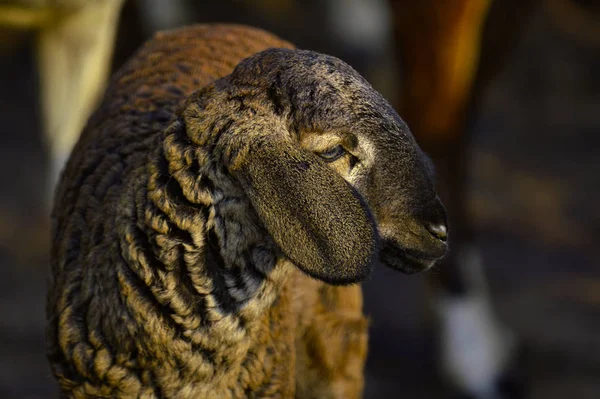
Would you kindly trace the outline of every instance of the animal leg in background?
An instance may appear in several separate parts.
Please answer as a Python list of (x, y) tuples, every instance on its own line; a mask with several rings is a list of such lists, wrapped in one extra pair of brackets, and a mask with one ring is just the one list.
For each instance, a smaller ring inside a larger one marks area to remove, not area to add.
[(73, 9), (57, 10), (57, 16), (43, 26), (39, 33), (38, 52), (38, 62), (40, 74), (41, 103), (45, 138), (50, 157), (50, 166), (48, 176), (49, 201), (54, 190), (54, 186), (64, 165), (88, 118), (96, 106), (104, 90), (110, 70), (110, 61), (114, 46), (118, 20), (123, 0), (103, 0), (84, 3)]
[(507, 371), (511, 358), (515, 352), (513, 336), (496, 317), (489, 303), (480, 258), (472, 242), (473, 236), (467, 210), (466, 185), (469, 137), (466, 126), (477, 107), (479, 94), (500, 69), (517, 39), (534, 1), (520, 2), (493, 2), (489, 0), (456, 0), (448, 2), (411, 2), (400, 0), (392, 0), (396, 37), (402, 65), (403, 85), (401, 113), (425, 150), (433, 158), (438, 175), (438, 189), (447, 207), (451, 232), (451, 252), (437, 273), (428, 275), (434, 287), (435, 303), (440, 329), (442, 370), (457, 389), (478, 398), (497, 397), (499, 381)]

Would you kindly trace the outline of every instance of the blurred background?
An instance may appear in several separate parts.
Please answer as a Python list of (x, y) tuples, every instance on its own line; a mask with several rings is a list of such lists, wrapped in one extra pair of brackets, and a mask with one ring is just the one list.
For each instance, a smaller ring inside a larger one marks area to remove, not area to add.
[[(484, 84), (472, 83), (476, 94), (469, 109), (465, 201), (476, 244), (480, 249), (493, 306), (500, 318), (521, 340), (520, 373), (528, 383), (528, 399), (600, 398), (600, 136), (600, 6), (595, 0), (496, 0), (489, 9), (488, 19), (494, 18), (501, 33), (483, 36), (481, 62), (494, 67)], [(104, 75), (117, 68), (156, 30), (197, 22), (232, 22), (248, 24), (271, 31), (301, 47), (339, 56), (358, 70), (392, 103), (406, 108), (406, 69), (399, 46), (399, 23), (405, 36), (415, 38), (414, 55), (428, 39), (393, 11), (404, 7), (399, 0), (226, 0), (217, 2), (137, 0), (0, 0), (0, 398), (53, 398), (56, 389), (44, 356), (44, 309), (46, 273), (48, 269), (50, 184), (68, 151), (67, 130), (79, 131), (83, 122), (69, 122), (75, 112), (85, 120), (103, 89)], [(435, 331), (430, 309), (429, 289), (422, 275), (406, 276), (380, 267), (364, 285), (366, 312), (371, 319), (370, 351), (366, 372), (366, 398), (445, 398), (451, 395), (439, 378)], [(52, 74), (52, 56), (66, 40), (74, 42), (74, 60), (93, 46), (79, 38), (103, 28), (98, 24), (110, 26), (103, 40), (114, 45), (114, 55), (109, 44), (99, 51), (105, 61), (94, 58), (76, 65), (60, 79)], [(80, 12), (86, 7), (97, 7), (80, 21), (57, 31), (57, 21)], [(429, 2), (427, 18), (450, 12), (452, 2)], [(89, 76), (82, 73), (84, 62), (95, 64)], [(510, 45), (500, 44), (497, 38), (509, 37)], [(478, 35), (483, 28), (475, 26), (472, 35)], [(469, 1), (456, 0), (457, 7)]]

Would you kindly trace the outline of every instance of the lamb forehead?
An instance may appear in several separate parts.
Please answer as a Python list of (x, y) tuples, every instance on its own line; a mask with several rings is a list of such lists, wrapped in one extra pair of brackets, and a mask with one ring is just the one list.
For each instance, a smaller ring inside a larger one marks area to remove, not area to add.
[(278, 83), (284, 85), (297, 85), (301, 87), (308, 87), (312, 84), (329, 84), (340, 90), (348, 89), (373, 90), (364, 78), (349, 65), (336, 57), (307, 50), (295, 50), (279, 48), (273, 48), (258, 53), (244, 60), (234, 69), (232, 76), (237, 83), (242, 83), (246, 80), (261, 80), (266, 78), (270, 83)]
[(268, 49), (241, 61), (230, 76), (229, 81), (238, 87), (255, 87), (269, 96), (269, 101), (275, 101), (288, 110), (292, 108), (297, 111), (294, 115), (299, 125), (306, 125), (307, 129), (325, 130), (363, 126), (367, 132), (375, 129), (381, 133), (390, 132), (394, 135), (399, 132), (398, 126), (401, 122), (391, 107), (383, 98), (361, 75), (350, 66), (336, 57), (307, 50)]

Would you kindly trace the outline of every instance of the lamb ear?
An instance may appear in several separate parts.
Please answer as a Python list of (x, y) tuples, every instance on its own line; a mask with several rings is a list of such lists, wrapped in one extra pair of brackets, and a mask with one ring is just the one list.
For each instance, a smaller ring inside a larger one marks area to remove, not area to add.
[(366, 204), (352, 187), (315, 155), (298, 147), (294, 144), (274, 135), (251, 145), (243, 161), (237, 164), (234, 173), (241, 183), (263, 223), (285, 255), (308, 275), (331, 284), (345, 284), (356, 283), (367, 277), (378, 255), (378, 236), (373, 218)]

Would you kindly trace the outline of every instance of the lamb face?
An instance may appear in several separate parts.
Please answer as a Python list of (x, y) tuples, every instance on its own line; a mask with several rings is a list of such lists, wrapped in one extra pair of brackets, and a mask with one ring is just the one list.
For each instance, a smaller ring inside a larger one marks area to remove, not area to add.
[[(285, 254), (303, 271), (314, 277), (333, 284), (354, 283), (364, 279), (377, 261), (407, 273), (425, 270), (446, 254), (446, 213), (434, 190), (432, 166), (418, 146), (408, 128), (388, 103), (353, 69), (336, 58), (307, 51), (275, 49), (262, 52), (241, 62), (229, 76), (216, 82), (191, 101), (186, 113), (193, 142), (211, 143), (217, 154), (222, 154), (219, 160), (243, 187), (261, 221)], [(217, 134), (206, 128), (206, 114), (213, 125), (228, 125)], [(203, 115), (203, 127), (193, 126), (199, 114)]]

